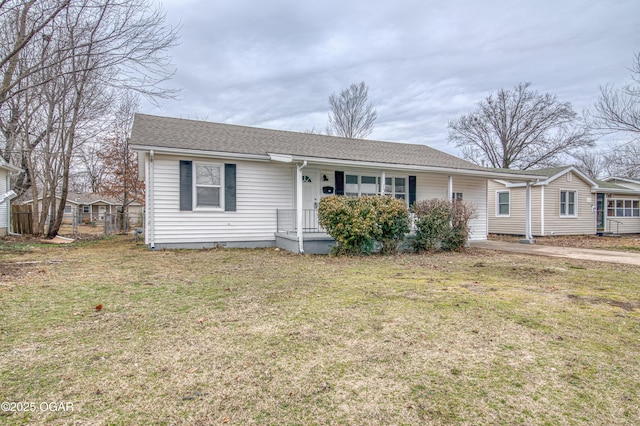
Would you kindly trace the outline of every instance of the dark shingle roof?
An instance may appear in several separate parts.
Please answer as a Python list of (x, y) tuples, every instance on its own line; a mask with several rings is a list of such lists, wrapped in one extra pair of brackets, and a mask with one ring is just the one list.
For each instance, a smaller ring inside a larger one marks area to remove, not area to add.
[(451, 155), (424, 145), (341, 138), (322, 135), (275, 130), (174, 118), (162, 117), (136, 113), (132, 133), (131, 140), (133, 146), (192, 150), (241, 154), (267, 155), (269, 153), (291, 155), (303, 157), (383, 163), (475, 170), (489, 170)]

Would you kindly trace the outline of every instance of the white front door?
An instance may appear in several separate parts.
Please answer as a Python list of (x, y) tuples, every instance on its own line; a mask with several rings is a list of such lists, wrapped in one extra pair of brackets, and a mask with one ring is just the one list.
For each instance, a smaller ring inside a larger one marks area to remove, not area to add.
[(98, 220), (100, 221), (104, 221), (105, 219), (106, 207), (104, 206), (98, 206)]
[(317, 214), (319, 186), (318, 181), (318, 173), (315, 171), (307, 171), (303, 170), (302, 183), (303, 228), (304, 232), (318, 232), (318, 221)]
[(313, 210), (317, 209), (318, 199), (318, 191), (317, 172), (313, 171), (303, 171), (303, 175), (302, 180), (303, 180), (302, 187), (303, 196), (302, 197), (304, 210)]

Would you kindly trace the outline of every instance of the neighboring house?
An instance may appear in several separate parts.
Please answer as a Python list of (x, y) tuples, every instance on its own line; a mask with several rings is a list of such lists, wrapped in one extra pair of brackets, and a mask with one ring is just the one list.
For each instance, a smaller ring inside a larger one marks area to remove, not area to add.
[[(67, 198), (64, 211), (63, 222), (73, 222), (74, 219), (80, 223), (104, 222), (106, 215), (114, 215), (121, 210), (121, 201), (94, 193), (79, 193), (69, 192)], [(137, 202), (132, 202), (128, 208), (128, 214), (131, 226), (137, 226), (142, 224), (142, 205)], [(38, 203), (39, 211), (42, 207), (42, 197), (38, 197)], [(31, 199), (22, 204), (28, 204), (33, 203)], [(58, 203), (61, 197), (56, 196)]]
[[(586, 235), (600, 233), (640, 233), (640, 187), (635, 189), (611, 182), (591, 179), (573, 165), (539, 170), (513, 172), (520, 175), (530, 173), (547, 177), (535, 183), (530, 183), (528, 188), (531, 194), (531, 219), (530, 228), (532, 236), (572, 235)], [(489, 233), (524, 235), (526, 228), (526, 198), (527, 184), (515, 180), (505, 179), (494, 179), (489, 181), (488, 190), (489, 218)]]
[(132, 148), (139, 152), (140, 177), (146, 181), (145, 243), (151, 248), (180, 247), (194, 248), (222, 246), (229, 247), (258, 247), (279, 246), (295, 252), (327, 252), (333, 241), (318, 224), (317, 209), (320, 198), (334, 194), (350, 196), (383, 194), (404, 200), (409, 205), (419, 199), (457, 197), (476, 206), (476, 217), (471, 220), (471, 239), (487, 239), (487, 179), (511, 178), (532, 181), (543, 176), (509, 174), (481, 167), (424, 145), (394, 143), (344, 138), (136, 114), (131, 137)]
[(11, 229), (11, 200), (16, 196), (15, 192), (10, 190), (10, 174), (21, 171), (20, 169), (7, 163), (1, 156), (0, 159), (0, 237), (8, 235)]

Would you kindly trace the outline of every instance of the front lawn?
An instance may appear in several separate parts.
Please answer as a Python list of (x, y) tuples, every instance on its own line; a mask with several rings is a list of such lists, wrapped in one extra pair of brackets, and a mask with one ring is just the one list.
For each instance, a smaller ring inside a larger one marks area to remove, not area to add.
[[(640, 424), (640, 271), (638, 267), (473, 250), (463, 254), (414, 255), (357, 257), (301, 256), (275, 250), (150, 251), (124, 237), (64, 246), (0, 244), (0, 401), (14, 402), (0, 412), (1, 424), (204, 424)], [(35, 402), (35, 411), (16, 412), (19, 402)], [(63, 406), (40, 403), (72, 403)]]

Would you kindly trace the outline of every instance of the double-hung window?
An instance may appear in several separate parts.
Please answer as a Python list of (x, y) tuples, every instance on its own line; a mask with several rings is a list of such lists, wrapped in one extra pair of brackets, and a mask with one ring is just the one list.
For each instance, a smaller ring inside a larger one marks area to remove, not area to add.
[(510, 191), (498, 191), (496, 195), (496, 216), (510, 216)]
[(576, 204), (577, 196), (577, 191), (560, 191), (560, 217), (577, 217), (577, 208)]
[(196, 208), (222, 208), (221, 196), (222, 192), (222, 165), (211, 163), (195, 163), (194, 195)]

